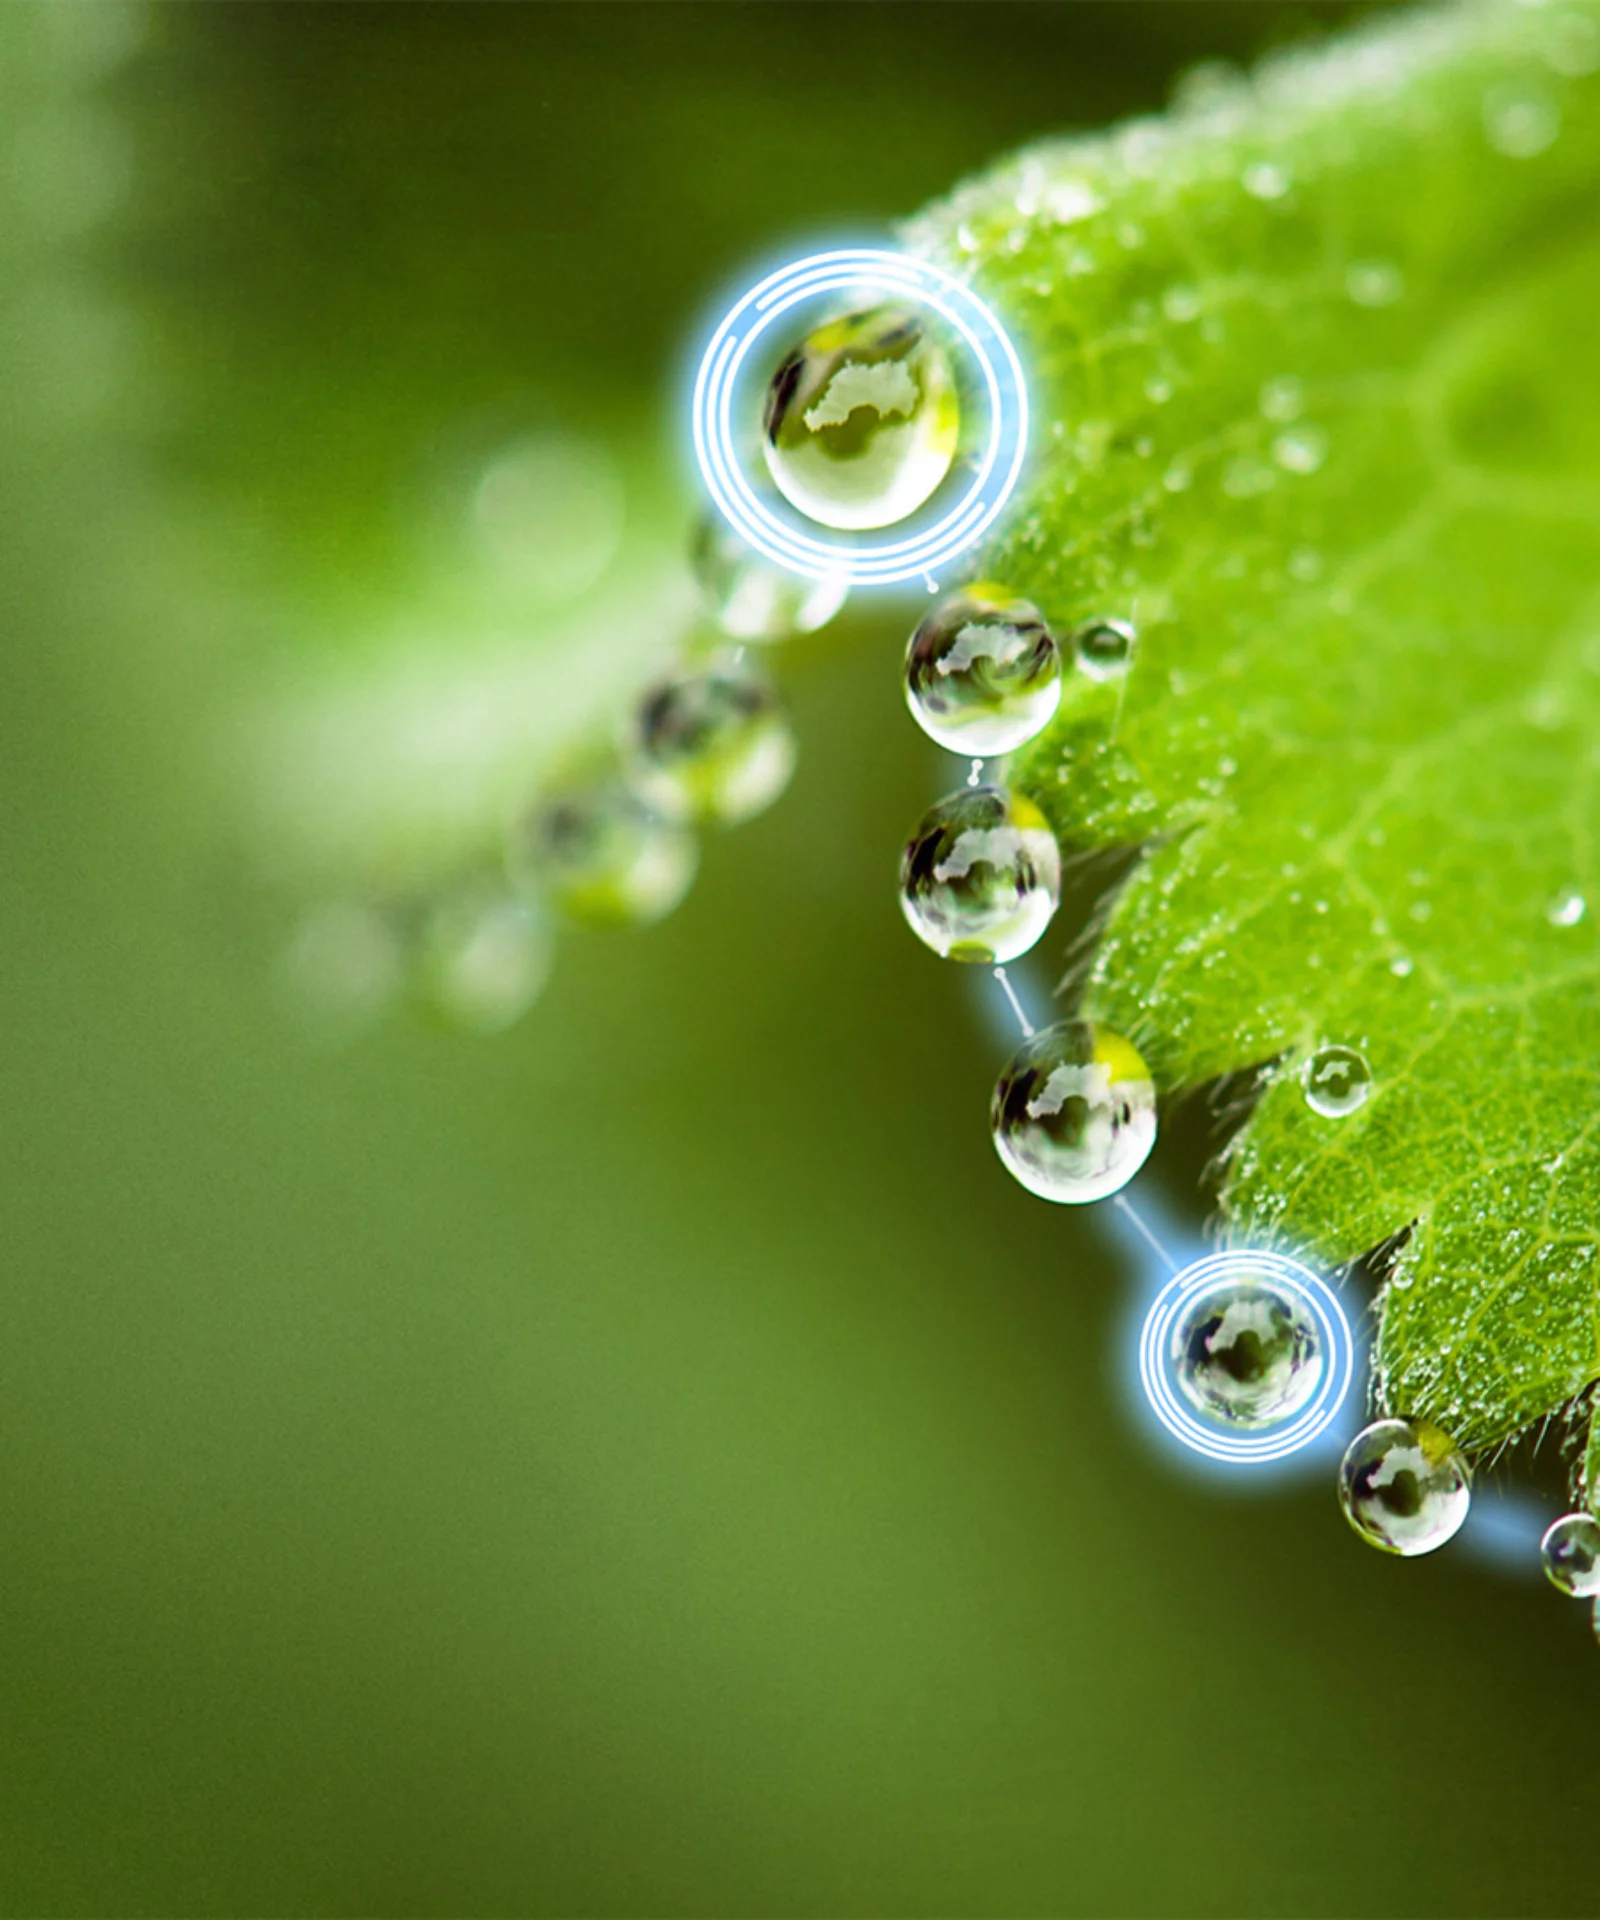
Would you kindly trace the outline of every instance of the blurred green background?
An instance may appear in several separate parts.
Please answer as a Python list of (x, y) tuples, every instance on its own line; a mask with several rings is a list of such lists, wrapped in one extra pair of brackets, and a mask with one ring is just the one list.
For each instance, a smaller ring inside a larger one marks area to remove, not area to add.
[[(612, 570), (651, 584), (692, 511), (677, 433), (683, 368), (729, 279), (797, 240), (869, 234), (1032, 134), (1158, 107), (1175, 72), (1333, 19), (1264, 5), (234, 6), (131, 13), (44, 2), (0, 21), (9, 214), (0, 241), (0, 603), (4, 609), (5, 1100), (0, 1900), (9, 1913), (604, 1914), (1592, 1914), (1600, 1663), (1581, 1610), (1456, 1554), (1405, 1566), (1361, 1549), (1339, 1520), (1327, 1476), (1229, 1498), (1150, 1451), (1116, 1372), (1133, 1271), (1096, 1222), (1024, 1197), (986, 1146), (983, 1111), (1000, 1044), (960, 979), (908, 939), (890, 892), (897, 843), (940, 776), (899, 706), (897, 616), (854, 614), (786, 660), (802, 771), (771, 815), (712, 846), (689, 904), (653, 933), (566, 936), (546, 996), (514, 1032), (476, 1041), (403, 1017), (332, 1049), (289, 1016), (276, 963), (282, 916), (329, 875), (264, 832), (245, 741), (285, 687), (354, 698), (350, 757), (401, 751), (358, 722), (400, 648), (466, 688), (516, 629), (529, 699), (649, 651), (601, 579), (562, 606), (557, 640), (450, 545), (457, 452), (512, 423), (611, 449), (630, 515)], [(1154, 1184), (1187, 1205), (1210, 1139), (1193, 1104), (1158, 1149)], [(425, 815), (430, 781), (402, 760), (390, 771)]]

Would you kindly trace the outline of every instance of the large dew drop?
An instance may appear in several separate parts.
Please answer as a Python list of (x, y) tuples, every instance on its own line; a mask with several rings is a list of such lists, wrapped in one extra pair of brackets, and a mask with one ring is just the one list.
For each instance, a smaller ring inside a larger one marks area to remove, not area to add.
[(1371, 1074), (1365, 1058), (1355, 1048), (1338, 1045), (1321, 1048), (1309, 1060), (1304, 1071), (1305, 1099), (1313, 1111), (1326, 1118), (1342, 1118), (1356, 1111), (1367, 1101), (1371, 1088)]
[(1589, 1598), (1600, 1595), (1600, 1523), (1591, 1513), (1570, 1513), (1555, 1521), (1544, 1534), (1541, 1544), (1541, 1559), (1547, 1577), (1556, 1588), (1568, 1596)]
[(771, 476), (782, 493), (802, 514), (828, 527), (859, 531), (889, 526), (910, 516), (932, 496), (950, 469), (960, 438), (960, 407), (948, 356), (930, 337), (923, 318), (909, 309), (880, 308), (830, 321), (815, 329), (782, 363), (769, 386), (764, 417), (764, 452)]
[(1292, 1418), (1310, 1401), (1321, 1381), (1324, 1363), (1315, 1319), (1304, 1297), (1265, 1274), (1251, 1275), (1246, 1262), (1238, 1277), (1223, 1281), (1200, 1296), (1172, 1329), (1171, 1360), (1179, 1387), (1198, 1412), (1238, 1429), (1253, 1430), (1274, 1426)]
[(950, 794), (927, 812), (904, 849), (900, 872), (900, 899), (907, 922), (922, 941), (944, 958), (977, 963), (1011, 962), (1038, 941), (1060, 901), (1059, 844), (1041, 812), (1031, 801), (994, 786), (979, 786)]
[(617, 784), (607, 784), (550, 799), (529, 812), (513, 831), (507, 860), (513, 880), (545, 894), (568, 918), (590, 926), (653, 925), (681, 902), (692, 881), (699, 861), (696, 839), (688, 828), (667, 820), (636, 794)]
[(1036, 606), (992, 582), (982, 582), (944, 598), (918, 625), (908, 647), (904, 672), (906, 698), (913, 717), (936, 743), (954, 752), (981, 757), (1011, 752), (1036, 736), (1054, 714), (1060, 698), (1061, 671), (1058, 647)]
[(756, 552), (717, 514), (707, 514), (698, 529), (692, 553), (693, 570), (711, 616), (726, 633), (737, 640), (770, 643), (821, 628), (837, 614), (847, 597), (848, 583), (843, 574), (814, 579), (793, 574)]
[(730, 655), (670, 676), (643, 694), (632, 717), (624, 745), (630, 783), (667, 817), (728, 825), (751, 817), (772, 803), (788, 783), (795, 763), (794, 737), (774, 686), (766, 674)]
[(1121, 1189), (1146, 1160), (1156, 1137), (1156, 1092), (1147, 1067), (1131, 1043), (1106, 1027), (1073, 1019), (1026, 1040), (996, 1085), (991, 1105), (991, 1130), (999, 1157), (1022, 1185), (1041, 1198), (1064, 1203), (1085, 1203), (1105, 1198)]
[(1464, 1524), (1470, 1504), (1470, 1472), (1448, 1436), (1426, 1422), (1385, 1418), (1367, 1427), (1352, 1441), (1342, 1460), (1339, 1477), (1340, 1504), (1352, 1527), (1371, 1544), (1384, 1551), (1407, 1557), (1428, 1553), (1446, 1544)]

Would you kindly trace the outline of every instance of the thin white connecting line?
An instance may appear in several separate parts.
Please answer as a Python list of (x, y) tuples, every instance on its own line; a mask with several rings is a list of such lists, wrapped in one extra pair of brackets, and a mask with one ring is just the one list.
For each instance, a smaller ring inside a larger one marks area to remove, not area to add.
[(993, 974), (1005, 993), (1025, 1038), (1034, 1038), (1036, 1030), (1027, 1017), (1018, 997), (1009, 980), (1005, 968), (997, 964), (993, 969)]
[(1124, 1194), (1118, 1194), (1113, 1201), (1116, 1206), (1133, 1225), (1172, 1275), (1178, 1272), (1178, 1264), (1172, 1257), (1159, 1238)]

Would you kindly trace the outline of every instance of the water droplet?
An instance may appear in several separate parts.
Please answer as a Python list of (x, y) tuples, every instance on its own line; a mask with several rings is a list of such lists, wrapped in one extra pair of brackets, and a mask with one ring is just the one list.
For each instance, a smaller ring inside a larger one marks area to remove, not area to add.
[(816, 580), (791, 573), (753, 550), (717, 513), (707, 513), (697, 530), (692, 557), (693, 570), (712, 616), (725, 633), (742, 641), (771, 642), (820, 629), (839, 612), (848, 594), (848, 580), (841, 574)]
[(447, 899), (436, 908), (425, 931), (420, 961), (422, 982), (433, 1005), (454, 1026), (477, 1033), (499, 1032), (511, 1026), (537, 998), (550, 974), (554, 946), (547, 924), (531, 903), (486, 887)]
[(1173, 1329), (1171, 1357), (1178, 1385), (1196, 1410), (1235, 1428), (1255, 1430), (1289, 1419), (1309, 1402), (1321, 1381), (1323, 1365), (1315, 1318), (1299, 1292), (1275, 1283), (1267, 1273), (1251, 1274), (1248, 1255), (1240, 1255), (1240, 1273), (1201, 1294)]
[(515, 825), (508, 850), (508, 867), (514, 883), (543, 892), (569, 919), (594, 926), (649, 925), (665, 917), (686, 895), (698, 865), (698, 845), (690, 829), (664, 818), (636, 794), (616, 782), (543, 800)]
[(1291, 422), (1298, 418), (1304, 407), (1304, 390), (1302, 381), (1293, 375), (1283, 375), (1265, 382), (1260, 390), (1258, 403), (1261, 414), (1268, 420), (1282, 424)]
[(1544, 152), (1555, 143), (1561, 128), (1560, 107), (1546, 90), (1525, 82), (1513, 81), (1491, 87), (1484, 95), (1482, 106), (1483, 127), (1491, 145), (1499, 152), (1511, 158), (1532, 158)]
[(502, 450), (483, 472), (472, 495), (472, 522), (483, 557), (510, 583), (547, 601), (576, 598), (600, 579), (617, 553), (624, 529), (625, 503), (620, 471), (603, 444), (565, 433), (549, 432), (530, 436)]
[(829, 321), (815, 329), (782, 363), (769, 386), (764, 417), (764, 448), (768, 468), (781, 493), (803, 514), (828, 527), (857, 530), (887, 526), (911, 516), (937, 489), (950, 469), (959, 441), (960, 411), (950, 361), (918, 312), (901, 308), (880, 308)]
[(1352, 1442), (1340, 1463), (1339, 1502), (1350, 1524), (1367, 1541), (1381, 1550), (1408, 1557), (1433, 1551), (1450, 1540), (1465, 1521), (1470, 1503), (1470, 1470), (1446, 1435), (1426, 1422), (1385, 1418), (1365, 1428)]
[(1577, 1512), (1558, 1518), (1546, 1531), (1541, 1542), (1541, 1557), (1545, 1573), (1553, 1585), (1564, 1594), (1575, 1597), (1600, 1596), (1600, 1523), (1592, 1514)]
[(900, 900), (906, 920), (921, 940), (945, 959), (986, 964), (1009, 962), (1031, 949), (1047, 927), (1061, 897), (1059, 844), (1039, 808), (1027, 799), (994, 786), (978, 786), (948, 795), (926, 813), (904, 848), (900, 871)]
[(1130, 622), (1113, 618), (1098, 618), (1084, 623), (1074, 632), (1073, 643), (1079, 667), (1090, 678), (1097, 681), (1115, 679), (1127, 673), (1132, 665), (1137, 645), (1137, 631)]
[(1061, 671), (1059, 649), (1036, 606), (993, 582), (979, 582), (943, 600), (920, 622), (910, 641), (904, 667), (905, 694), (912, 714), (931, 739), (954, 752), (982, 756), (1010, 752), (1036, 736), (1054, 714), (1060, 697)]
[(1279, 466), (1292, 473), (1307, 474), (1316, 472), (1324, 463), (1328, 446), (1328, 437), (1324, 430), (1314, 425), (1302, 425), (1280, 435), (1273, 442), (1273, 456)]
[(1269, 491), (1276, 483), (1275, 471), (1267, 462), (1251, 455), (1240, 455), (1230, 462), (1223, 475), (1223, 491), (1233, 498), (1250, 498)]
[(1585, 916), (1587, 903), (1584, 894), (1575, 887), (1568, 886), (1561, 891), (1547, 906), (1546, 917), (1550, 924), (1557, 927), (1570, 927), (1578, 924)]
[(1181, 324), (1193, 321), (1200, 313), (1202, 304), (1200, 296), (1196, 288), (1186, 283), (1175, 283), (1165, 290), (1161, 299), (1162, 309), (1167, 319), (1175, 323)]
[(1101, 197), (1089, 183), (1081, 179), (1065, 178), (1053, 182), (1045, 188), (1042, 200), (1043, 211), (1048, 219), (1057, 226), (1067, 226), (1093, 216), (1103, 209), (1104, 203)]
[(1366, 1060), (1356, 1049), (1340, 1044), (1319, 1049), (1305, 1065), (1303, 1081), (1307, 1104), (1318, 1114), (1327, 1118), (1342, 1118), (1356, 1111), (1366, 1102), (1371, 1090), (1371, 1074)]
[(1064, 1203), (1091, 1202), (1120, 1190), (1148, 1157), (1156, 1136), (1156, 1095), (1147, 1068), (1133, 1045), (1108, 1028), (1072, 1019), (1027, 1040), (1013, 1057), (996, 1086), (991, 1105), (991, 1128), (999, 1157), (1024, 1187), (1041, 1198)]
[(348, 1036), (372, 1024), (390, 1008), (399, 994), (405, 971), (405, 955), (398, 929), (390, 916), (377, 906), (361, 900), (334, 900), (316, 907), (299, 925), (285, 957), (288, 988), (309, 1022), (331, 1036)]
[(636, 705), (623, 746), (629, 782), (666, 817), (729, 825), (751, 817), (769, 806), (786, 787), (795, 763), (794, 737), (776, 690), (769, 676), (731, 653), (675, 673), (647, 690)]
[(1393, 305), (1401, 299), (1404, 289), (1403, 274), (1394, 263), (1378, 259), (1369, 259), (1351, 263), (1347, 269), (1345, 283), (1348, 296), (1358, 306), (1375, 309)]
[(1244, 191), (1253, 198), (1265, 202), (1277, 201), (1287, 195), (1292, 185), (1292, 177), (1288, 169), (1272, 161), (1263, 160), (1252, 163), (1244, 169), (1241, 180)]
[(1543, 52), (1546, 62), (1552, 70), (1564, 77), (1579, 78), (1600, 70), (1600, 23), (1588, 16), (1574, 11), (1564, 11), (1552, 15), (1546, 23)]
[(1173, 386), (1170, 380), (1161, 376), (1152, 376), (1146, 380), (1144, 390), (1147, 399), (1154, 405), (1162, 405), (1172, 398)]
[(1174, 462), (1166, 469), (1162, 479), (1163, 488), (1170, 493), (1179, 493), (1185, 491), (1192, 485), (1193, 477), (1192, 470), (1183, 462)]
[(1302, 546), (1291, 551), (1287, 561), (1287, 568), (1292, 578), (1301, 583), (1312, 583), (1320, 578), (1325, 567), (1321, 554), (1314, 547)]

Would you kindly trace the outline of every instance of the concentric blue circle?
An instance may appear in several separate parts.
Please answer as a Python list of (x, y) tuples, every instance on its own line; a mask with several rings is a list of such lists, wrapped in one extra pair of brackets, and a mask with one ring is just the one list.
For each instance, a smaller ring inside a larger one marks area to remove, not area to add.
[[(802, 258), (767, 277), (744, 295), (722, 321), (702, 358), (693, 396), (692, 423), (696, 456), (713, 501), (742, 538), (777, 565), (809, 577), (846, 578), (853, 586), (928, 578), (971, 545), (993, 524), (1015, 487), (1026, 450), (1029, 405), (1021, 366), (1010, 339), (988, 306), (961, 281), (922, 260), (887, 250), (846, 249)], [(734, 434), (734, 392), (742, 366), (762, 333), (796, 305), (836, 291), (868, 288), (927, 307), (959, 335), (972, 357), (988, 398), (989, 430), (973, 479), (961, 498), (933, 525), (902, 538), (871, 544), (845, 544), (821, 539), (754, 492), (739, 463)]]
[[(1287, 1255), (1234, 1250), (1209, 1255), (1183, 1269), (1160, 1292), (1145, 1319), (1139, 1345), (1139, 1370), (1144, 1390), (1160, 1423), (1185, 1445), (1211, 1459), (1231, 1464), (1263, 1464), (1283, 1459), (1313, 1442), (1335, 1420), (1347, 1396), (1354, 1368), (1354, 1345), (1346, 1316), (1335, 1294), (1324, 1280)], [(1168, 1360), (1172, 1329), (1192, 1305), (1217, 1285), (1249, 1277), (1262, 1279), (1302, 1300), (1316, 1322), (1325, 1367), (1312, 1400), (1277, 1426), (1236, 1433), (1201, 1419), (1173, 1387)]]

